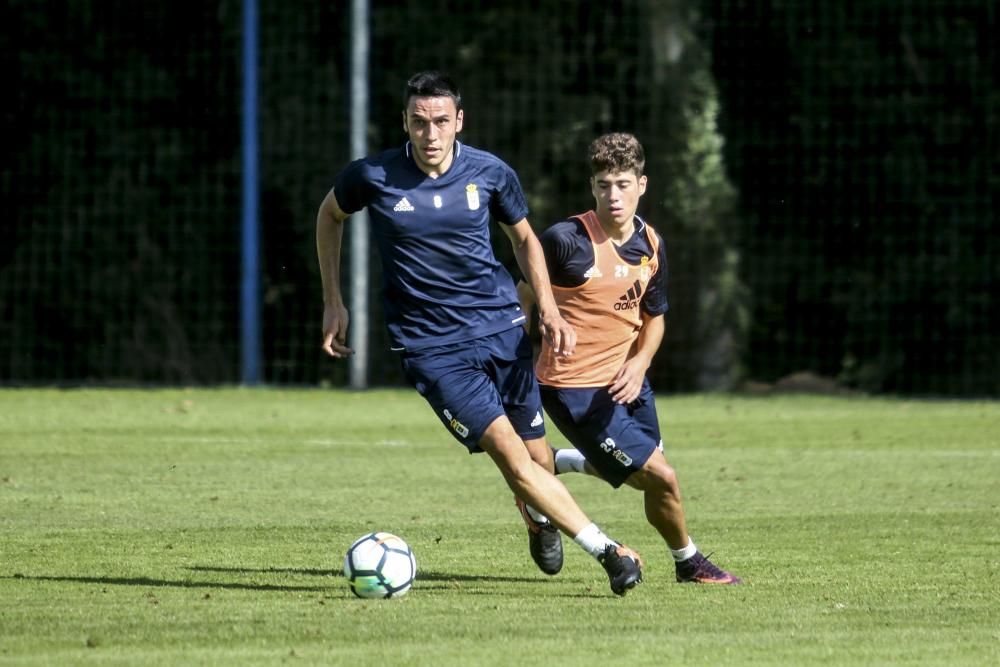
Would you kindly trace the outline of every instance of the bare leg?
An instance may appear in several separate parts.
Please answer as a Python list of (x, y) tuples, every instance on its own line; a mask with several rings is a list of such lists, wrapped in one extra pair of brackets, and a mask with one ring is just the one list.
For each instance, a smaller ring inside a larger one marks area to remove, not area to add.
[[(677, 581), (710, 584), (739, 584), (741, 580), (720, 568), (699, 553), (688, 535), (678, 482), (673, 468), (668, 464), (661, 451), (657, 449), (650, 457), (642, 469), (633, 473), (625, 482), (630, 486), (643, 491), (646, 518), (655, 527), (672, 551), (677, 566)], [(594, 475), (594, 469), (588, 464), (580, 467), (579, 460), (568, 459), (563, 464), (572, 463), (572, 469), (578, 470), (582, 467), (584, 472)]]
[(550, 519), (554, 525), (571, 537), (576, 536), (591, 522), (579, 507), (565, 486), (547, 469), (533, 460), (525, 443), (517, 434), (506, 417), (499, 417), (489, 426), (478, 444), (482, 449), (488, 453), (515, 494)]
[(528, 450), (531, 457), (534, 461), (551, 473), (555, 474), (554, 461), (552, 451), (547, 442), (545, 436), (535, 439), (523, 441)]
[[(550, 472), (555, 475), (555, 468), (553, 455), (546, 439), (543, 437), (530, 440), (525, 440), (524, 443), (528, 450), (531, 457), (536, 463)], [(529, 504), (526, 508), (534, 522), (539, 523), (545, 523), (546, 517)]]
[(627, 481), (628, 485), (643, 491), (646, 518), (649, 522), (661, 535), (671, 549), (679, 550), (687, 546), (689, 540), (679, 486), (674, 469), (668, 464), (661, 451), (655, 450), (642, 469), (632, 474)]
[[(667, 462), (661, 451), (657, 448), (640, 471), (635, 472), (626, 480), (626, 484), (644, 492), (645, 514), (650, 524), (654, 526), (672, 549), (681, 549), (687, 545), (689, 537), (687, 533), (679, 486), (675, 472)], [(583, 472), (591, 476), (600, 477), (596, 470), (584, 459)], [(577, 450), (569, 450), (580, 461), (584, 456)]]
[[(506, 417), (500, 417), (489, 426), (478, 445), (490, 455), (515, 495), (546, 515), (553, 526), (574, 538), (578, 545), (597, 559), (607, 572), (612, 592), (622, 596), (641, 581), (641, 557), (631, 549), (614, 541), (598, 529), (582, 511), (561, 481), (551, 472), (533, 460), (526, 445), (515, 432)], [(561, 552), (558, 563), (561, 567)]]

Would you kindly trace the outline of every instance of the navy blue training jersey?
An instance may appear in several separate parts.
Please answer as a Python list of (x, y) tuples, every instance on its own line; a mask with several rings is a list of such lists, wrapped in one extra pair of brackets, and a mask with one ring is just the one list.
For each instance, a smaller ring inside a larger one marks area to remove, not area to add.
[(421, 171), (412, 158), (409, 145), (350, 163), (337, 178), (334, 189), (338, 204), (345, 213), (353, 213), (367, 206), (373, 232), (382, 258), (384, 313), (394, 349), (410, 349), (452, 343), (495, 333), (524, 323), (512, 277), (493, 254), (489, 226), (491, 217), (501, 223), (515, 224), (529, 214), (525, 196), (514, 171), (495, 155), (455, 142), (453, 161), (449, 169), (435, 180)]
[[(545, 255), (552, 285), (563, 287), (577, 287), (587, 281), (586, 274), (594, 264), (595, 259), (592, 240), (579, 219), (569, 219), (554, 224), (539, 235)], [(642, 310), (653, 317), (668, 311), (667, 292), (667, 262), (664, 241), (659, 236), (658, 260), (660, 268), (654, 276), (641, 300)], [(645, 234), (646, 223), (638, 216), (634, 216), (635, 233), (616, 250), (621, 258), (631, 264), (639, 264), (643, 256), (651, 256), (652, 248)]]

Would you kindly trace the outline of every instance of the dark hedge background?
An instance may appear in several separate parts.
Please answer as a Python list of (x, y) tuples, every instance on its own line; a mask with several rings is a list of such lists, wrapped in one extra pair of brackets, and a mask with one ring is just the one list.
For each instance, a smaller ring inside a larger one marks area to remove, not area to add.
[[(866, 391), (918, 395), (997, 396), (1000, 382), (996, 332), (998, 145), (997, 4), (990, 1), (755, 2), (622, 0), (594, 5), (571, 0), (471, 2), (428, 0), (416, 8), (372, 0), (371, 151), (402, 142), (400, 87), (412, 70), (433, 67), (449, 70), (461, 82), (467, 103), (464, 141), (500, 154), (520, 172), (537, 230), (590, 206), (584, 148), (598, 132), (635, 131), (648, 149), (650, 186), (640, 211), (667, 239), (671, 268), (669, 336), (650, 374), (662, 391), (731, 388), (807, 370)], [(0, 82), (9, 97), (0, 118), (5, 148), (0, 159), (0, 384), (227, 383), (239, 382), (240, 94), (241, 4), (236, 0), (189, 4), (84, 0), (50, 3), (10, 0), (0, 7)], [(264, 381), (271, 384), (344, 384), (347, 368), (318, 353), (321, 304), (313, 238), (315, 209), (348, 157), (349, 3), (279, 3), (261, 0), (261, 194)], [(374, 292), (371, 382), (396, 385), (402, 379), (388, 354)]]

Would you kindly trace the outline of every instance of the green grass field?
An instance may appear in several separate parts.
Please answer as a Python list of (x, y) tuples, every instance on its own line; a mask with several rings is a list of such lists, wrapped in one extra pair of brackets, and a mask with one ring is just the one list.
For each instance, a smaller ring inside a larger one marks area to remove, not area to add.
[[(658, 401), (668, 457), (680, 474), (691, 533), (713, 560), (747, 580), (739, 588), (677, 585), (666, 548), (643, 519), (640, 494), (579, 475), (562, 477), (585, 509), (605, 530), (643, 553), (646, 581), (622, 599), (610, 594), (602, 568), (567, 539), (564, 571), (551, 579), (535, 570), (511, 495), (486, 456), (470, 456), (446, 434), (414, 391), (224, 390), (0, 390), (0, 665), (164, 664), (169, 665), (1000, 665), (1000, 403), (794, 397), (664, 396)], [(354, 599), (340, 573), (343, 552), (353, 539), (372, 529), (394, 531), (412, 544), (420, 570), (413, 591), (399, 600), (369, 601)]]

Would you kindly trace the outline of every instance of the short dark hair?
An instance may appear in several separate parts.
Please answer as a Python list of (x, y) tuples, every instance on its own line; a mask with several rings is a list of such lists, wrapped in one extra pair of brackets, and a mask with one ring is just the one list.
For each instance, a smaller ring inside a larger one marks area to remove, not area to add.
[(588, 151), (592, 174), (604, 171), (615, 173), (623, 173), (629, 171), (633, 171), (637, 177), (642, 177), (645, 163), (644, 151), (641, 144), (635, 136), (628, 133), (619, 132), (601, 135), (591, 143)]
[(404, 96), (404, 110), (408, 107), (410, 99), (414, 97), (449, 97), (453, 99), (457, 110), (461, 110), (461, 95), (457, 84), (447, 75), (438, 71), (429, 70), (419, 72), (410, 77), (406, 85)]

